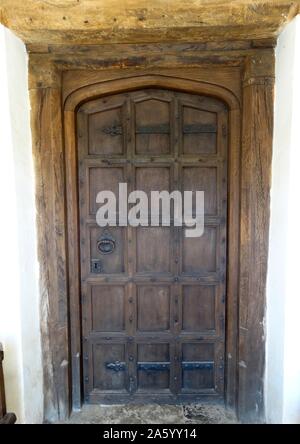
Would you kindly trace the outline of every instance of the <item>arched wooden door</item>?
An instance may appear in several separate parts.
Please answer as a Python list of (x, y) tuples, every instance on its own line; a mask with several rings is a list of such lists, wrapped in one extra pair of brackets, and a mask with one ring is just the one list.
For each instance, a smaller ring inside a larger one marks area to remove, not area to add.
[[(108, 96), (87, 102), (79, 108), (77, 115), (77, 133), (78, 149), (81, 264), (84, 396), (87, 403), (115, 403), (135, 401), (148, 402), (178, 402), (203, 400), (207, 398), (223, 398), (224, 390), (226, 275), (227, 152), (228, 112), (224, 103), (214, 98), (160, 89), (145, 89), (132, 92)], [(184, 236), (184, 227), (116, 227), (100, 228), (96, 223), (96, 194), (104, 190), (112, 190), (118, 195), (118, 183), (128, 183), (128, 192), (135, 190), (151, 191), (196, 190), (205, 192), (205, 231), (201, 238), (188, 238)], [(110, 244), (112, 251), (101, 251), (101, 242), (104, 238)]]

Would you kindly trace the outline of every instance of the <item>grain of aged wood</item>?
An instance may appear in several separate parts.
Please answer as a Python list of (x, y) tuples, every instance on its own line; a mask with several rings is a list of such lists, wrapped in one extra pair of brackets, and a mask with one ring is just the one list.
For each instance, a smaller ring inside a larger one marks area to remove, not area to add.
[[(168, 297), (168, 286), (159, 281), (134, 293), (135, 282), (125, 283), (120, 278), (112, 294), (112, 283), (101, 284), (113, 305), (103, 305), (112, 311), (110, 326), (97, 306), (99, 295), (96, 290), (80, 293), (80, 221), (78, 206), (78, 167), (76, 133), (76, 114), (79, 107), (101, 102), (102, 97), (130, 93), (147, 88), (194, 93), (226, 103), (228, 108), (228, 189), (223, 189), (228, 198), (226, 324), (226, 350), (224, 374), (225, 399), (228, 405), (238, 408), (241, 419), (255, 421), (263, 419), (263, 402), (262, 383), (264, 371), (264, 350), (263, 329), (265, 298), (265, 274), (267, 253), (268, 207), (271, 142), (272, 91), (274, 61), (273, 56), (273, 40), (240, 41), (216, 43), (142, 45), (134, 44), (86, 47), (80, 46), (64, 47), (50, 41), (44, 45), (30, 44), (30, 83), (32, 110), (33, 147), (36, 167), (39, 238), (39, 253), (41, 268), (42, 323), (45, 389), (45, 418), (49, 420), (68, 415), (69, 407), (79, 408), (82, 401), (84, 355), (81, 344), (81, 309), (82, 301), (94, 298), (97, 316), (92, 319), (96, 328), (123, 328), (122, 317), (115, 307), (123, 300), (128, 301), (130, 293), (144, 301), (161, 285), (161, 292), (153, 296), (162, 304)], [(159, 136), (164, 158), (170, 155), (165, 133), (150, 136), (139, 131), (133, 136), (139, 141), (136, 155), (144, 157), (149, 154), (140, 151), (154, 149), (151, 140)], [(119, 146), (124, 134), (119, 132), (120, 121), (107, 151), (102, 155), (118, 158), (123, 156)], [(130, 269), (126, 252), (123, 257), (117, 254), (108, 267), (122, 273), (125, 265)], [(131, 372), (147, 372), (141, 351), (139, 368), (130, 360), (127, 365)], [(149, 266), (141, 254), (139, 259), (134, 258), (131, 268), (132, 277), (134, 264), (141, 268)], [(149, 323), (141, 308), (134, 312), (133, 324), (138, 325), (138, 317)], [(98, 144), (91, 140), (92, 157), (100, 155)], [(126, 378), (124, 385), (135, 390), (137, 381)], [(95, 116), (90, 125), (91, 134), (96, 131), (99, 124)], [(165, 387), (167, 370), (162, 370), (163, 374), (157, 383)], [(187, 269), (192, 265), (187, 256), (179, 263)], [(103, 142), (111, 132), (108, 128), (105, 132), (97, 133)], [(109, 362), (123, 359), (122, 350), (115, 348), (116, 359)], [(186, 156), (193, 156), (192, 147), (185, 144)], [(161, 329), (166, 323), (166, 315), (157, 320)], [(192, 325), (194, 313), (190, 313), (186, 326)], [(195, 298), (192, 291), (184, 296), (192, 302)], [(125, 303), (125, 317), (129, 320), (130, 310)], [(115, 238), (122, 246), (122, 237), (116, 232)], [(89, 261), (90, 257), (83, 250), (82, 257)], [(97, 384), (103, 384), (104, 379), (98, 375)], [(85, 393), (90, 395), (89, 386), (85, 384)], [(240, 134), (243, 140), (241, 155)], [(103, 349), (97, 359), (102, 359)], [(121, 379), (113, 383), (121, 385)], [(86, 374), (95, 370), (88, 368)], [(124, 293), (124, 284), (129, 286)], [(137, 241), (143, 243), (143, 236)], [(164, 128), (169, 122), (163, 121)]]
[(51, 88), (31, 90), (32, 117), (33, 151), (37, 174), (36, 185), (37, 220), (39, 235), (42, 240), (39, 245), (39, 260), (41, 269), (40, 282), (41, 304), (41, 321), (42, 335), (46, 339), (43, 343), (44, 355), (44, 385), (45, 413), (46, 417), (50, 419), (58, 413), (62, 416), (67, 414), (69, 406), (68, 380), (69, 362), (68, 339), (68, 311), (66, 262), (65, 219), (64, 195), (65, 185), (64, 163), (62, 139), (62, 126), (60, 89)]
[[(224, 398), (224, 385), (226, 274), (227, 157), (228, 113), (226, 104), (214, 98), (158, 89), (140, 89), (134, 92), (109, 96), (87, 102), (79, 108), (77, 120), (79, 179), (82, 317), (83, 333), (83, 373), (85, 402), (113, 403), (124, 402), (167, 402), (171, 403)], [(136, 189), (145, 191), (150, 199), (150, 191), (201, 190), (205, 191), (205, 231), (203, 237), (190, 239), (184, 236), (185, 227), (150, 227), (116, 227), (101, 228), (97, 226), (95, 217), (97, 209), (96, 198), (98, 192), (108, 190), (118, 195), (118, 185), (122, 182), (128, 183), (128, 193)], [(100, 265), (95, 269), (95, 260)], [(177, 87), (182, 86), (178, 79)]]
[(57, 2), (37, 0), (2, 0), (0, 4), (1, 22), (13, 30), (27, 43), (38, 43), (64, 44), (67, 42), (78, 45), (90, 44), (127, 43), (149, 43), (180, 41), (188, 42), (192, 41), (201, 42), (246, 39), (259, 39), (276, 37), (284, 25), (297, 13), (299, 6), (299, 0), (290, 1), (284, 0), (258, 0), (254, 2), (250, 0), (199, 0), (191, 2), (190, 0), (151, 0), (127, 0), (123, 2), (116, 0), (97, 1), (93, 0), (70, 0)]
[[(66, 134), (65, 139), (69, 141), (66, 146), (67, 151), (66, 156), (67, 159), (75, 158), (73, 154), (76, 149), (74, 138), (74, 120), (71, 116), (71, 108), (74, 112), (77, 108), (77, 104), (87, 96), (96, 96), (104, 93), (118, 91), (121, 89), (128, 89), (140, 87), (146, 85), (172, 87), (178, 87), (195, 92), (199, 91), (199, 95), (202, 92), (215, 95), (219, 94), (229, 105), (233, 114), (238, 108), (238, 100), (224, 88), (212, 87), (206, 83), (200, 83), (198, 79), (205, 75), (205, 70), (198, 69), (194, 71), (194, 75), (198, 80), (193, 82), (182, 79), (178, 79), (156, 75), (145, 75), (141, 77), (135, 77), (103, 83), (99, 83), (91, 88), (87, 86), (83, 94), (81, 89), (75, 90), (72, 96), (69, 97), (65, 105), (66, 111), (65, 113), (68, 124), (66, 126)], [(67, 180), (68, 186), (72, 189), (76, 189), (76, 169), (73, 162), (67, 162), (67, 168), (68, 176)], [(75, 221), (77, 218), (75, 213), (77, 200), (73, 201), (72, 194), (68, 200), (68, 207), (72, 213)], [(238, 148), (238, 138), (239, 132), (238, 127), (233, 129), (232, 134), (232, 146)], [(74, 324), (75, 325), (73, 333), (76, 338), (74, 343), (78, 343), (78, 318), (76, 318)], [(77, 265), (78, 261), (78, 257), (72, 257), (73, 247), (70, 250), (70, 263)], [(233, 181), (230, 186), (234, 193), (238, 193), (238, 183)], [(78, 370), (78, 366), (74, 366), (73, 380), (79, 380)], [(78, 286), (75, 273), (75, 278), (70, 280), (70, 286)], [(98, 73), (98, 80), (107, 78), (107, 73)], [(178, 75), (183, 73), (179, 70), (172, 71), (168, 74)], [(80, 349), (74, 349), (73, 356), (79, 356)], [(72, 73), (79, 83), (82, 77), (78, 77), (76, 73)], [(238, 152), (237, 148), (234, 155), (232, 155), (233, 165), (235, 164), (234, 158)], [(74, 295), (75, 304), (79, 303), (76, 295)], [(232, 224), (231, 232), (235, 234), (236, 232)], [(232, 293), (228, 298), (230, 302), (232, 297), (236, 297)], [(69, 165), (74, 165), (73, 172)], [(232, 360), (229, 366), (234, 365)], [(229, 305), (235, 305), (231, 301)], [(110, 133), (107, 131), (103, 134)], [(92, 77), (95, 74), (91, 73)]]
[[(270, 205), (270, 191), (272, 150), (273, 114), (274, 60), (270, 57), (268, 64), (258, 56), (246, 60), (244, 78), (243, 140), (242, 146), (241, 219), (240, 272), (239, 333), (239, 411), (242, 417), (248, 417), (249, 422), (258, 418), (263, 418), (264, 389), (265, 343), (265, 290), (266, 284)], [(260, 353), (255, 352), (260, 349)]]

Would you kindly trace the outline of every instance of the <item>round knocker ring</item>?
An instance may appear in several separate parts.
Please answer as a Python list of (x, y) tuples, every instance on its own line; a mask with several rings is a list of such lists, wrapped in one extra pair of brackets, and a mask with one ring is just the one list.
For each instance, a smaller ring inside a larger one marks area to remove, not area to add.
[(97, 248), (101, 254), (107, 255), (105, 254), (110, 254), (114, 251), (115, 247), (115, 242), (112, 238), (106, 237), (105, 238), (101, 238), (97, 243)]

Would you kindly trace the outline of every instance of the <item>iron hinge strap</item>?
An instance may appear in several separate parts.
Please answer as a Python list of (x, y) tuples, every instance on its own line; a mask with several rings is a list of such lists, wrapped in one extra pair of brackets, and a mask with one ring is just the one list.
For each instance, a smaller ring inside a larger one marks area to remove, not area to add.
[(112, 370), (116, 372), (125, 371), (126, 369), (126, 364), (125, 362), (115, 361), (117, 362), (106, 363), (105, 365), (107, 369)]
[[(216, 125), (210, 124), (188, 124), (183, 126), (183, 134), (191, 134), (212, 133), (216, 133), (217, 129)], [(143, 126), (136, 128), (136, 134), (170, 134), (170, 127), (167, 123), (166, 125), (162, 124), (163, 125)], [(118, 136), (123, 134), (123, 130), (122, 126), (116, 125), (111, 125), (113, 126), (106, 127), (102, 129), (102, 133), (112, 136)]]
[(217, 128), (215, 125), (211, 124), (192, 124), (188, 125), (184, 125), (183, 128), (183, 133), (186, 134), (190, 134), (209, 133), (215, 133), (217, 132)]
[[(170, 362), (155, 362), (157, 363), (149, 362), (139, 362), (137, 365), (138, 370), (145, 371), (168, 371), (170, 368)], [(181, 365), (183, 370), (212, 370), (214, 366), (214, 361), (198, 362), (191, 362), (183, 361)], [(125, 371), (126, 369), (126, 362), (115, 361), (117, 362), (106, 363), (105, 367), (109, 370), (112, 370), (116, 372)]]
[(170, 362), (158, 362), (154, 363), (150, 362), (140, 362), (137, 364), (138, 370), (149, 371), (160, 371), (169, 370), (170, 368)]
[(182, 364), (182, 369), (185, 370), (202, 370), (206, 369), (211, 370), (213, 369), (214, 363), (213, 361), (198, 362), (183, 361)]

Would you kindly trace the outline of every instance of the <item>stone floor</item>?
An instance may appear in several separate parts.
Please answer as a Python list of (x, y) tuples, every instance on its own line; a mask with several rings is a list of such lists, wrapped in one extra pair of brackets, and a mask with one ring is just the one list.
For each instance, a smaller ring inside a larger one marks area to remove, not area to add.
[(236, 424), (237, 420), (233, 412), (219, 405), (204, 404), (202, 405), (188, 405), (184, 406), (164, 405), (127, 405), (101, 406), (87, 405), (83, 407), (82, 411), (73, 413), (69, 420), (63, 424)]

